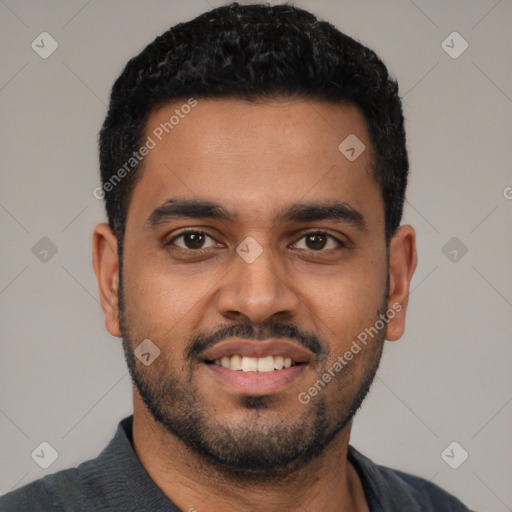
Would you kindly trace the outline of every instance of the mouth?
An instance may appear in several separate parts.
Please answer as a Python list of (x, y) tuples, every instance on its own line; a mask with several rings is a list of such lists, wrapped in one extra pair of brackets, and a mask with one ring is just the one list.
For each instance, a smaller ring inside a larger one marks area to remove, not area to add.
[(313, 354), (303, 347), (290, 342), (277, 339), (261, 340), (238, 340), (227, 342), (222, 342), (202, 354), (201, 361), (209, 376), (226, 390), (232, 393), (254, 396), (273, 394), (284, 391), (299, 379), (313, 358)]
[(212, 364), (236, 371), (249, 372), (257, 372), (264, 373), (283, 370), (284, 369), (299, 365), (304, 363), (293, 361), (291, 357), (279, 356), (274, 356), (270, 355), (265, 357), (254, 357), (242, 356), (237, 354), (232, 356), (223, 356), (222, 358), (211, 361), (206, 361), (207, 364)]

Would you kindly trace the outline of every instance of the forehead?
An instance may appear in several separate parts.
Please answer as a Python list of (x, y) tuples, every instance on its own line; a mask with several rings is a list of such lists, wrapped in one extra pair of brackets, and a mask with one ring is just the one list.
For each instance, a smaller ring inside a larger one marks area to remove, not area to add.
[(244, 214), (265, 221), (272, 213), (301, 200), (341, 200), (360, 210), (375, 209), (376, 223), (383, 214), (381, 194), (372, 172), (372, 148), (365, 119), (356, 107), (311, 100), (294, 100), (278, 99), (261, 103), (255, 103), (233, 99), (184, 99), (164, 106), (151, 115), (146, 126), (144, 139), (152, 147), (144, 159), (141, 177), (134, 190), (127, 217), (141, 226), (153, 209), (164, 203), (169, 197), (198, 198), (218, 202), (241, 214), (237, 218), (244, 220)]

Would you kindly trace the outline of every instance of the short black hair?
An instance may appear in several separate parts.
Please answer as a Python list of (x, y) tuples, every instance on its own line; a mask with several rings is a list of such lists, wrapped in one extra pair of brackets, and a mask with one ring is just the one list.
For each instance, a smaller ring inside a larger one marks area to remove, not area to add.
[(132, 157), (143, 145), (148, 118), (159, 107), (179, 99), (223, 97), (259, 101), (277, 97), (320, 100), (357, 106), (366, 119), (373, 148), (373, 173), (380, 187), (385, 207), (385, 231), (387, 243), (400, 224), (407, 182), (408, 164), (402, 107), (397, 82), (390, 77), (386, 67), (373, 51), (341, 32), (329, 22), (318, 20), (312, 13), (288, 4), (275, 5), (261, 4), (241, 5), (235, 2), (209, 11), (188, 22), (177, 24), (158, 37), (139, 54), (129, 61), (112, 88), (108, 113), (99, 135), (100, 168), (102, 181), (101, 196), (105, 198), (108, 221), (118, 241), (122, 246), (129, 202), (142, 165)]

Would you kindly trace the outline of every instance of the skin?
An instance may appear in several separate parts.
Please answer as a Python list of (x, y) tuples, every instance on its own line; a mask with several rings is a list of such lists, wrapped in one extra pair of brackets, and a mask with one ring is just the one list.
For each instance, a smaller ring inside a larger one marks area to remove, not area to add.
[[(232, 426), (242, 434), (256, 424), (258, 429), (275, 426), (295, 427), (312, 425), (320, 401), (325, 405), (327, 426), (332, 427), (361, 387), (365, 371), (379, 354), (383, 343), (370, 344), (350, 362), (346, 371), (305, 404), (299, 403), (298, 394), (309, 389), (322, 373), (349, 349), (354, 337), (374, 324), (386, 290), (386, 278), (389, 271), (388, 307), (398, 303), (403, 307), (388, 323), (380, 338), (395, 341), (403, 335), (410, 283), (417, 261), (414, 229), (409, 225), (400, 226), (391, 241), (387, 266), (383, 199), (372, 173), (371, 144), (365, 119), (356, 107), (316, 101), (275, 99), (256, 104), (234, 99), (198, 99), (198, 104), (146, 157), (142, 175), (135, 187), (128, 211), (123, 256), (124, 327), (119, 317), (119, 270), (116, 238), (106, 223), (99, 224), (93, 234), (93, 261), (108, 332), (117, 337), (125, 336), (125, 349), (132, 349), (148, 337), (161, 349), (160, 357), (149, 367), (136, 366), (149, 379), (170, 376), (204, 408), (207, 420), (217, 427)], [(273, 480), (232, 476), (192, 449), (153, 417), (134, 385), (134, 448), (146, 471), (164, 493), (182, 510), (292, 511), (364, 511), (368, 509), (358, 474), (347, 459), (351, 420), (341, 429), (318, 457)], [(298, 378), (278, 392), (261, 408), (250, 408), (225, 383), (213, 378), (202, 363), (185, 358), (184, 353), (193, 335), (242, 322), (256, 326), (272, 321), (288, 321), (319, 338), (324, 355), (312, 358)], [(175, 219), (150, 228), (145, 224), (152, 211), (170, 198), (206, 199), (218, 202), (238, 215), (235, 221), (212, 219)], [(365, 230), (346, 221), (283, 222), (276, 219), (279, 210), (296, 202), (336, 200), (346, 202), (364, 216)], [(214, 238), (204, 241), (208, 249), (199, 256), (186, 248), (183, 238), (168, 247), (162, 243), (183, 228), (200, 228)], [(367, 148), (353, 163), (340, 153), (337, 146), (352, 132)], [(332, 240), (321, 250), (310, 249), (303, 235), (322, 230), (346, 243), (341, 248)], [(246, 263), (235, 249), (249, 235), (264, 249), (253, 263)], [(145, 135), (171, 116), (184, 102), (175, 102), (151, 114)]]

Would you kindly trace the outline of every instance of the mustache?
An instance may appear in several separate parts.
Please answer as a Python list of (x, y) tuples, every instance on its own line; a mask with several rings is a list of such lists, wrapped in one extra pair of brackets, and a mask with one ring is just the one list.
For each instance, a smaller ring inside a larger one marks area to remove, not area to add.
[(252, 339), (263, 340), (269, 338), (286, 338), (295, 340), (314, 354), (319, 355), (325, 353), (322, 342), (316, 334), (306, 332), (290, 323), (274, 324), (259, 325), (255, 326), (251, 324), (238, 324), (222, 327), (212, 332), (202, 331), (193, 337), (190, 342), (184, 353), (184, 360), (198, 358), (201, 353), (225, 339), (236, 337), (243, 339)]

